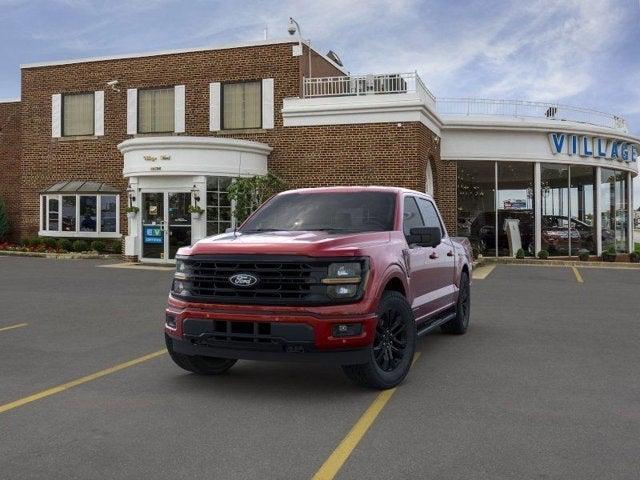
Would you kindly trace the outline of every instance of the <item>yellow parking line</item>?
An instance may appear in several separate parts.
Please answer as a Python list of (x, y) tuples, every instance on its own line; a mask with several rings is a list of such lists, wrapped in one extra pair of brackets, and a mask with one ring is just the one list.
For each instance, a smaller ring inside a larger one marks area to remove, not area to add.
[[(362, 439), (377, 417), (382, 410), (396, 391), (396, 387), (379, 393), (372, 403), (329, 457), (323, 464), (313, 477), (312, 480), (330, 480), (334, 478), (355, 448)], [(413, 366), (422, 352), (416, 352), (411, 365)]]
[(28, 325), (27, 323), (20, 323), (22, 324), (18, 324), (0, 328), (0, 332), (1, 332), (18, 328), (24, 327)]
[(0, 405), (0, 414), (8, 411), (25, 405), (40, 399), (45, 398), (91, 381), (147, 361), (155, 358), (166, 353), (166, 349), (161, 350), (97, 372), (46, 390), (39, 392), (4, 405)]
[(475, 281), (476, 280), (486, 279), (489, 275), (494, 269), (495, 268), (495, 264), (491, 264), (489, 265), (485, 265), (475, 268), (472, 273), (472, 277)]
[(570, 267), (572, 268), (573, 272), (578, 283), (584, 283), (584, 281), (581, 274), (578, 269), (574, 266)]

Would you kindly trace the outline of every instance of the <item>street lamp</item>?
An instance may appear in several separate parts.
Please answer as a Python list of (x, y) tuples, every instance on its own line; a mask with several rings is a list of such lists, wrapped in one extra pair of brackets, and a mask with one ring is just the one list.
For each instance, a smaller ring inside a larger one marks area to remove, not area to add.
[[(299, 44), (298, 44), (300, 55), (304, 54), (303, 53), (303, 48), (302, 44), (303, 42), (300, 25), (296, 20), (291, 17), (290, 16), (287, 31), (292, 36), (298, 33), (298, 38)], [(311, 78), (311, 51), (310, 47), (311, 41), (307, 39), (308, 53), (308, 77)]]
[(191, 192), (192, 196), (195, 201), (196, 205), (200, 201), (199, 190), (195, 184), (194, 184), (191, 190)]

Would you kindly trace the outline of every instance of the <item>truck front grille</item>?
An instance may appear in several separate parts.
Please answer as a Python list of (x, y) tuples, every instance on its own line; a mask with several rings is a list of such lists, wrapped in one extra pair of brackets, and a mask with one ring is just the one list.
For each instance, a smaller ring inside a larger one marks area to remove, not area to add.
[[(247, 304), (283, 305), (302, 304), (321, 304), (330, 302), (326, 292), (326, 287), (321, 282), (327, 275), (329, 265), (333, 261), (306, 257), (255, 256), (194, 256), (183, 259), (188, 271), (187, 288), (188, 294), (179, 297), (201, 302)], [(254, 285), (244, 286), (233, 285), (231, 278), (238, 274), (249, 274), (258, 280)]]

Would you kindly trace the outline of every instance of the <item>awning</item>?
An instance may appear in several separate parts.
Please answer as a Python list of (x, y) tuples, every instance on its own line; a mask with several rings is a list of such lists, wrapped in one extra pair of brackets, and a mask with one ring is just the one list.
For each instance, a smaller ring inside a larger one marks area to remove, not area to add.
[(42, 194), (55, 193), (72, 193), (76, 194), (95, 193), (112, 193), (117, 194), (121, 192), (121, 189), (114, 187), (102, 182), (88, 181), (76, 181), (59, 182), (46, 189), (41, 192)]

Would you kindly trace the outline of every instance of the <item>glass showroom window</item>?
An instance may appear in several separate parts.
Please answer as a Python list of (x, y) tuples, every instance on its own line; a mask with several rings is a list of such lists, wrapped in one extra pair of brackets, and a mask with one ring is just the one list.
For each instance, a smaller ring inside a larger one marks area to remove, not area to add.
[(587, 166), (572, 165), (570, 168), (570, 192), (569, 203), (571, 223), (571, 227), (574, 231), (571, 236), (570, 245), (571, 251), (571, 255), (577, 255), (580, 249), (588, 250), (592, 254), (597, 254), (597, 228), (595, 216), (595, 201), (597, 193), (596, 188), (596, 168)]
[(138, 90), (138, 133), (167, 133), (174, 132), (175, 110), (175, 90), (172, 86), (171, 88), (151, 89)]
[(459, 161), (457, 165), (457, 235), (469, 238), (475, 255), (495, 256), (496, 241), (495, 236), (495, 162), (481, 161)]
[(261, 92), (262, 84), (259, 80), (255, 82), (247, 82), (223, 84), (222, 103), (222, 129), (254, 129), (262, 127), (262, 94)]
[(627, 173), (625, 172), (602, 168), (601, 175), (600, 195), (602, 230), (601, 236), (602, 240), (602, 250), (605, 252), (612, 247), (618, 252), (627, 252), (628, 248), (628, 221), (627, 200), (628, 190)]
[(232, 181), (232, 177), (207, 177), (207, 236), (215, 235), (220, 233), (224, 233), (226, 229), (232, 227), (231, 208), (231, 202), (227, 194), (227, 190)]
[[(41, 195), (41, 202), (42, 234), (48, 234), (59, 236), (84, 237), (82, 236), (98, 237), (102, 236), (113, 237), (118, 236), (118, 226), (119, 204), (117, 195)], [(100, 204), (100, 209), (96, 208)]]
[(535, 227), (534, 204), (534, 164), (526, 162), (498, 162), (498, 187), (497, 200), (498, 220), (497, 224), (498, 250), (498, 256), (515, 256), (519, 248), (523, 248), (526, 255), (535, 255)]
[(82, 93), (80, 94), (67, 94), (63, 95), (62, 117), (62, 132), (63, 136), (88, 136), (94, 134), (94, 93)]
[[(557, 164), (541, 164), (541, 248), (548, 251), (550, 255), (569, 255), (570, 250), (569, 211), (569, 166)], [(572, 229), (571, 234), (575, 233)]]

